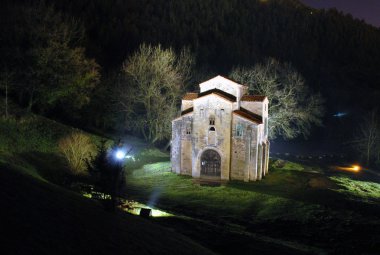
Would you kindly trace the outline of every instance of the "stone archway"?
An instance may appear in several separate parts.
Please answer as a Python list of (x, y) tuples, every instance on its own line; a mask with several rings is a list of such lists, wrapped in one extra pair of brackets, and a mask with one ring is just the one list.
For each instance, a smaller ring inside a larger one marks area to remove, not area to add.
[(219, 154), (219, 153), (214, 150), (208, 149), (203, 152), (201, 158), (201, 176), (220, 177), (221, 175), (221, 158)]

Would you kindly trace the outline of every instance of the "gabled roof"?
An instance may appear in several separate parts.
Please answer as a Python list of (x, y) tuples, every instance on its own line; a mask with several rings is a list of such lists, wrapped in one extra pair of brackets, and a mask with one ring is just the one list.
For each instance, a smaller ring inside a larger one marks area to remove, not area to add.
[(199, 86), (201, 86), (205, 85), (209, 83), (223, 83), (234, 86), (245, 86), (243, 85), (242, 85), (233, 81), (222, 76), (219, 75), (215, 77), (208, 80), (204, 82), (199, 84)]
[(241, 99), (241, 101), (257, 101), (261, 102), (265, 100), (268, 97), (261, 95), (243, 95)]
[(172, 120), (172, 121), (176, 121), (181, 120), (184, 115), (191, 114), (193, 111), (193, 107), (192, 107), (190, 108), (189, 108), (181, 112), (181, 116), (178, 117)]
[(189, 113), (193, 112), (193, 107), (189, 108), (181, 112), (181, 116), (182, 116)]
[(241, 107), (239, 110), (236, 110), (232, 113), (239, 115), (239, 116), (244, 118), (252, 122), (254, 122), (258, 124), (262, 124), (262, 116), (258, 115), (247, 110)]
[(197, 99), (210, 95), (216, 95), (221, 97), (231, 102), (236, 102), (236, 98), (235, 96), (221, 90), (217, 89), (213, 89), (200, 93), (199, 92)]
[(192, 100), (198, 98), (198, 93), (190, 92), (188, 93), (187, 93), (183, 96), (182, 100)]

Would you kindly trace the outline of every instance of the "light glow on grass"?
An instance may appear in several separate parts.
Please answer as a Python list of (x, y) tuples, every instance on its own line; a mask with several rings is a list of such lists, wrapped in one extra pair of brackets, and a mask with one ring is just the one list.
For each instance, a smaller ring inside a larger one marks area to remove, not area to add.
[(135, 215), (140, 215), (141, 208), (142, 209), (150, 209), (151, 211), (151, 217), (170, 217), (175, 215), (156, 209), (155, 209), (144, 204), (133, 201), (129, 201), (127, 200), (120, 206), (123, 210)]

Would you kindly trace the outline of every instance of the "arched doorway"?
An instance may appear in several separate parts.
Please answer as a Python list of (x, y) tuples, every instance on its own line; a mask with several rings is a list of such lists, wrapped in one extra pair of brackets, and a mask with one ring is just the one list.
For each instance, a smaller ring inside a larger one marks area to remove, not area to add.
[(208, 150), (204, 151), (201, 157), (201, 176), (211, 176), (220, 177), (221, 173), (221, 158), (219, 154), (214, 150)]

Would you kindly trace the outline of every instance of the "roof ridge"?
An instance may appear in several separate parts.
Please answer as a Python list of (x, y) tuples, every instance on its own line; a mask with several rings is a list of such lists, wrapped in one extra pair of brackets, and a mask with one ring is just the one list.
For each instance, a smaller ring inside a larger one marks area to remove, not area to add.
[(181, 112), (181, 116), (182, 116), (188, 113), (193, 112), (194, 108), (192, 107), (190, 108), (189, 108)]
[(215, 94), (220, 96), (230, 101), (235, 102), (236, 102), (237, 99), (236, 96), (233, 95), (219, 89), (215, 88), (210, 90), (209, 90), (199, 93), (197, 98), (200, 98), (211, 94)]
[(264, 101), (267, 96), (263, 95), (244, 95), (241, 97), (241, 101)]
[(209, 79), (199, 84), (200, 85), (201, 85), (215, 79), (223, 79), (229, 82), (235, 84), (233, 85), (243, 86), (247, 87), (247, 85), (240, 84), (240, 83), (231, 79), (221, 75), (218, 75), (212, 78), (209, 78)]
[(257, 123), (260, 124), (262, 123), (262, 116), (261, 116), (250, 111), (244, 108), (240, 107), (240, 109), (234, 110), (233, 113), (235, 113), (247, 119)]

